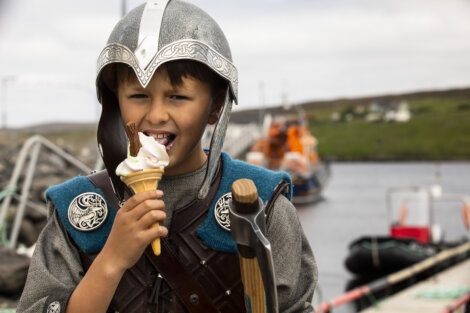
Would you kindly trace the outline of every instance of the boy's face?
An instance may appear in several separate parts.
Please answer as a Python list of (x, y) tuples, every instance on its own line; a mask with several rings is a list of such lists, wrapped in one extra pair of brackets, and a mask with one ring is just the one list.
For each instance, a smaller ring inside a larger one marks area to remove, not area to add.
[(140, 131), (152, 136), (165, 146), (170, 159), (169, 165), (165, 168), (165, 175), (175, 175), (187, 173), (201, 168), (207, 158), (201, 146), (201, 138), (207, 124), (216, 122), (218, 112), (211, 112), (212, 103), (211, 88), (208, 84), (189, 76), (182, 77), (182, 85), (173, 87), (165, 70), (157, 70), (145, 89), (141, 86), (135, 77), (123, 80), (118, 85), (118, 96), (121, 113), (124, 123), (134, 121)]

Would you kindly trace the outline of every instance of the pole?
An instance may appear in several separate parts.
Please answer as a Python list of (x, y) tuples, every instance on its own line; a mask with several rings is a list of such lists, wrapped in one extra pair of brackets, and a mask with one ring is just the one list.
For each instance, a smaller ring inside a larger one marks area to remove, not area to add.
[(258, 112), (258, 124), (262, 129), (263, 125), (264, 118), (265, 112), (265, 89), (264, 82), (260, 80), (258, 88), (259, 87), (260, 104)]
[(15, 76), (12, 75), (8, 75), (1, 78), (1, 92), (2, 96), (1, 101), (1, 115), (2, 129), (6, 129), (7, 127), (7, 87), (9, 82), (11, 82), (15, 80)]

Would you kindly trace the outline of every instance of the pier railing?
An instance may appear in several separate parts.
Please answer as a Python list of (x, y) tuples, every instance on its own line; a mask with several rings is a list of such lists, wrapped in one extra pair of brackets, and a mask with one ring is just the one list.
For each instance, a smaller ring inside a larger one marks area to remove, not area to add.
[[(8, 184), (0, 194), (0, 200), (2, 203), (0, 210), (0, 231), (6, 229), (6, 216), (12, 200), (14, 199), (19, 200), (10, 234), (6, 236), (7, 247), (16, 248), (21, 223), (27, 206), (41, 214), (47, 214), (41, 206), (29, 200), (29, 196), (40, 153), (42, 148), (46, 148), (52, 153), (63, 159), (70, 164), (74, 166), (84, 173), (88, 173), (92, 171), (90, 167), (45, 138), (39, 135), (35, 135), (26, 140), (18, 156), (10, 179)], [(20, 177), (24, 172), (24, 180), (20, 189), (18, 185)]]

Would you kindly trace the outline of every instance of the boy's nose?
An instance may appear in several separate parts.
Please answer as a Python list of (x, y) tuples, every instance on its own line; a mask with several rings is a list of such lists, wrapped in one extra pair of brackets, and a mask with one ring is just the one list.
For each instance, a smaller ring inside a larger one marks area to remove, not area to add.
[(167, 110), (166, 107), (162, 101), (154, 100), (146, 115), (146, 117), (147, 121), (153, 125), (156, 125), (164, 123), (168, 121), (169, 119), (169, 115)]

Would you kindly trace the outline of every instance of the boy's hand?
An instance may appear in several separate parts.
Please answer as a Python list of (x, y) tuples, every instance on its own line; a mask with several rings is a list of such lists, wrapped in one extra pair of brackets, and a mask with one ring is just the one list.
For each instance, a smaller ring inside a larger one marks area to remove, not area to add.
[(156, 238), (166, 236), (168, 232), (167, 228), (163, 226), (155, 227), (150, 227), (156, 223), (162, 224), (166, 217), (164, 201), (162, 200), (163, 192), (159, 190), (153, 190), (136, 194), (127, 200), (123, 206), (117, 212), (110, 234), (102, 251), (103, 256), (114, 271), (123, 272), (134, 265), (141, 256), (148, 245)]

